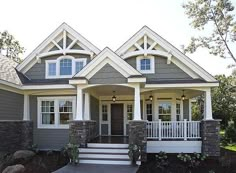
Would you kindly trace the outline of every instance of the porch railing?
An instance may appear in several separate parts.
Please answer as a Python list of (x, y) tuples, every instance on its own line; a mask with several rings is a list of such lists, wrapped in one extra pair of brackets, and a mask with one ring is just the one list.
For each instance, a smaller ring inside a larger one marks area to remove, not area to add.
[(156, 121), (148, 122), (147, 125), (147, 138), (150, 139), (155, 139), (159, 140), (166, 139), (188, 140), (192, 140), (199, 139), (201, 138), (200, 133), (200, 121), (186, 121), (188, 120), (180, 121), (164, 121), (158, 120), (160, 121)]

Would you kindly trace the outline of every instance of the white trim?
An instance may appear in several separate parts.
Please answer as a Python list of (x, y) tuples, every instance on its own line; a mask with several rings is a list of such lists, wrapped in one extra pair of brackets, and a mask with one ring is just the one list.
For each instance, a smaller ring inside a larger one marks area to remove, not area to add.
[(52, 89), (74, 89), (75, 87), (69, 84), (55, 84), (51, 85), (26, 85), (21, 87), (21, 89), (26, 90), (37, 90)]
[(188, 153), (192, 153), (196, 152), (197, 153), (201, 153), (201, 151), (202, 141), (147, 141), (147, 153), (158, 153), (161, 151), (168, 153), (181, 153), (179, 152)]
[[(56, 60), (45, 60), (46, 67), (45, 72), (45, 78), (48, 79), (65, 78), (72, 78), (76, 73), (76, 62), (83, 62), (83, 67), (85, 66), (87, 62), (87, 58), (74, 58), (73, 56), (65, 55), (66, 56), (62, 56), (58, 57)], [(61, 75), (60, 72), (60, 61), (64, 59), (70, 59), (72, 62), (72, 74), (70, 75)], [(51, 63), (56, 63), (56, 75), (54, 76), (50, 76), (48, 75), (49, 69), (48, 70), (50, 62)]]
[(146, 82), (146, 78), (144, 77), (140, 78), (128, 78), (128, 83), (139, 83), (137, 82), (145, 83)]
[(76, 84), (88, 84), (88, 83), (87, 79), (78, 79), (74, 80), (69, 80), (69, 84), (75, 85)]
[(105, 65), (108, 63), (121, 73), (123, 75), (126, 77), (133, 75), (141, 75), (141, 74), (126, 62), (117, 55), (112, 51), (108, 48), (106, 48), (98, 55), (97, 55), (95, 59), (93, 59), (91, 63), (90, 63), (78, 73), (74, 76), (77, 77), (86, 77), (89, 79), (98, 71)]
[[(137, 57), (136, 58), (136, 67), (139, 72), (143, 74), (154, 74), (155, 72), (155, 57), (153, 56), (139, 56)], [(141, 60), (144, 59), (150, 59), (150, 70), (141, 70)]]
[(171, 52), (171, 54), (192, 70), (194, 72), (200, 76), (205, 80), (209, 82), (216, 82), (215, 78), (207, 72), (197, 64), (185, 55), (172, 45), (149, 28), (146, 26), (145, 26), (141, 29), (132, 37), (115, 52), (119, 55), (120, 55), (124, 54), (123, 58), (126, 56), (125, 53), (129, 48), (133, 45), (145, 35), (146, 35), (162, 47), (169, 52), (170, 50)]
[[(58, 96), (53, 97), (37, 97), (37, 128), (40, 129), (69, 129), (69, 124), (65, 125), (60, 125), (59, 122), (59, 100), (67, 100), (72, 101), (72, 114), (73, 112), (72, 118), (74, 117), (75, 113), (75, 101), (76, 97), (74, 96)], [(41, 109), (41, 105), (42, 101), (54, 101), (54, 118), (55, 124), (46, 125), (41, 123), (42, 122)]]
[[(90, 51), (96, 53), (94, 54), (98, 54), (100, 51), (97, 47), (92, 44), (86, 39), (72, 28), (68, 25), (65, 23), (63, 23), (51, 34), (32, 52), (25, 58), (23, 62), (16, 67), (17, 70), (21, 72), (25, 71), (24, 72), (24, 73), (29, 70), (28, 65), (31, 64), (30, 66), (32, 67), (37, 61), (32, 61), (36, 56), (38, 54), (45, 49), (46, 46), (50, 44), (50, 42), (56, 38), (59, 34), (63, 32), (64, 29), (67, 33), (68, 33), (75, 37), (75, 39), (80, 41), (82, 43), (87, 47), (90, 48)], [(65, 52), (68, 53), (68, 51)]]
[(145, 84), (145, 88), (185, 88), (190, 87), (188, 88), (193, 87), (215, 87), (219, 86), (219, 83), (183, 83), (179, 84)]
[(145, 50), (147, 51), (141, 50), (137, 50), (139, 51), (128, 52), (121, 57), (124, 59), (126, 59), (130, 57), (136, 56), (140, 56), (140, 55), (144, 56), (146, 53), (146, 56), (151, 55), (156, 55), (166, 57), (170, 56), (169, 55), (168, 53), (160, 50)]
[(29, 95), (25, 93), (24, 96), (24, 109), (23, 116), (23, 120), (27, 121), (30, 120), (29, 105)]

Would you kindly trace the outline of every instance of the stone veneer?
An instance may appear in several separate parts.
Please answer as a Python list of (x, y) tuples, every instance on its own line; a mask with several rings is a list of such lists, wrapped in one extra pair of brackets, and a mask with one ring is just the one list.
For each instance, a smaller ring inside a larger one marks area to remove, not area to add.
[(133, 121), (129, 121), (129, 144), (135, 144), (141, 146), (142, 153), (141, 154), (141, 161), (145, 162), (147, 159), (147, 155), (146, 151), (147, 145), (147, 121), (137, 120), (131, 120)]
[(87, 143), (96, 137), (96, 121), (89, 120), (83, 121), (78, 121), (74, 120), (69, 122), (69, 142), (73, 144), (79, 145), (81, 147), (87, 147)]
[(33, 122), (31, 121), (11, 120), (1, 120), (0, 123), (0, 142), (1, 140), (0, 146), (0, 150), (9, 151), (13, 152), (14, 151), (25, 149), (29, 149), (33, 144)]
[(202, 144), (202, 152), (203, 154), (207, 154), (209, 156), (220, 156), (220, 120), (202, 120), (201, 124), (201, 128)]

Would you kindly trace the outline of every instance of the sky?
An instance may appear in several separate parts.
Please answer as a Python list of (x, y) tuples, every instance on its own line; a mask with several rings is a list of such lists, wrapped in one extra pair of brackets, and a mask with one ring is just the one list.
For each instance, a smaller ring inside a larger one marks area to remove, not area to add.
[[(0, 3), (1, 8), (0, 13), (1, 18), (0, 23), (0, 31), (8, 30), (26, 49), (23, 57), (25, 57), (62, 23), (65, 22), (86, 38), (101, 50), (107, 46), (115, 51), (126, 41), (143, 26), (146, 25), (163, 37), (179, 49), (184, 45), (188, 44), (192, 36), (197, 36), (197, 32), (189, 26), (190, 21), (184, 13), (184, 10), (181, 5), (187, 0), (19, 0), (1, 0)], [(232, 70), (226, 67), (234, 62), (230, 59), (224, 59), (210, 55), (206, 49), (199, 49), (195, 54), (187, 54), (191, 59), (201, 66), (213, 75), (220, 74), (230, 75)], [(235, 7), (236, 5), (236, 0), (231, 0)]]

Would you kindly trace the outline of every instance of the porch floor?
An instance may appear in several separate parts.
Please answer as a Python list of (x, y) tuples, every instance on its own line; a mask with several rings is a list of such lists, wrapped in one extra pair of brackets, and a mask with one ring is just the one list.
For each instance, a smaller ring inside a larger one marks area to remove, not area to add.
[(100, 143), (115, 144), (127, 144), (129, 143), (128, 136), (99, 136), (97, 137), (90, 142), (91, 143)]

